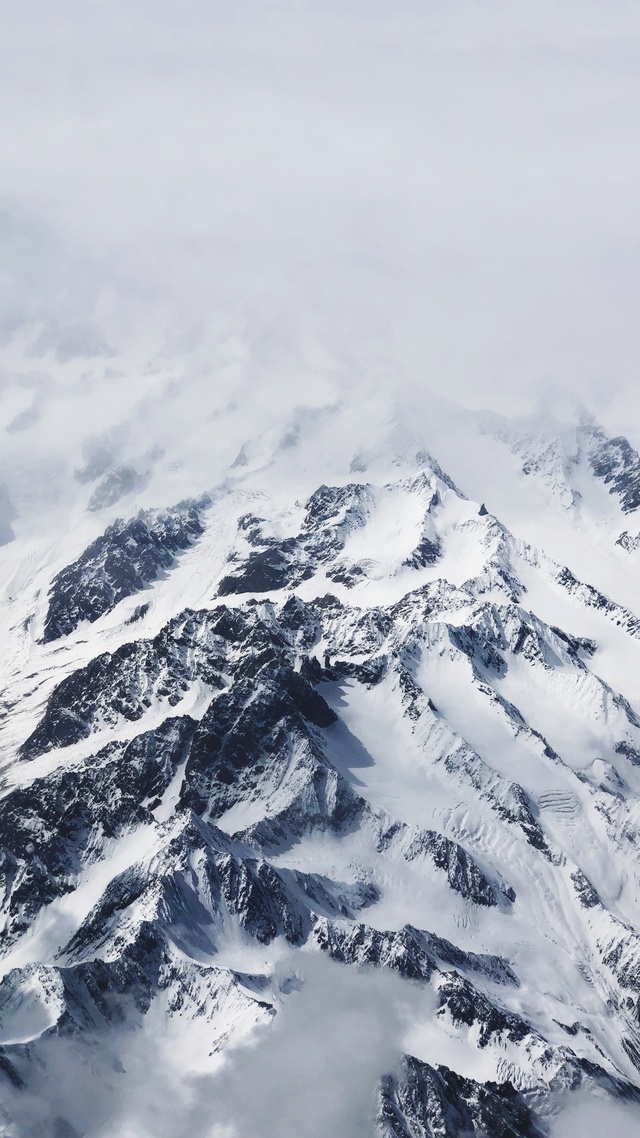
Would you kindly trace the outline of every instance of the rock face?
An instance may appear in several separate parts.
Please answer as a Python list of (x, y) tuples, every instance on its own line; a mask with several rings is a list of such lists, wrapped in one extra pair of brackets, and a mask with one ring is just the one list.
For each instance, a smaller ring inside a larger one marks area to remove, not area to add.
[(407, 1055), (404, 1060), (399, 1077), (386, 1077), (381, 1087), (378, 1120), (379, 1133), (385, 1138), (421, 1138), (424, 1134), (438, 1138), (459, 1138), (463, 1135), (490, 1135), (496, 1138), (544, 1138), (521, 1096), (509, 1082), (498, 1084), (490, 1082), (482, 1084), (461, 1076), (443, 1066), (433, 1067)]
[[(640, 701), (633, 683), (640, 624), (630, 605), (513, 535), (485, 506), (468, 500), (425, 452), (376, 481), (364, 451), (334, 481), (301, 498), (252, 489), (249, 458), (232, 468), (242, 487), (113, 523), (52, 579), (40, 637), (25, 620), (10, 626), (29, 665), (9, 674), (1, 727), (7, 761), (0, 800), (0, 877), (3, 926), (0, 990), (0, 1078), (6, 1090), (2, 1127), (15, 1138), (31, 1135), (98, 1135), (102, 1113), (130, 1095), (135, 1048), (158, 1059), (154, 1093), (163, 1110), (182, 1108), (174, 1133), (189, 1133), (191, 1106), (164, 1088), (206, 1078), (211, 1126), (230, 1126), (225, 1078), (260, 1069), (269, 1048), (284, 1046), (306, 997), (328, 970), (349, 993), (335, 1009), (332, 1039), (358, 1025), (359, 1048), (367, 1054), (371, 1138), (541, 1138), (575, 1091), (640, 1103), (640, 825)], [(622, 515), (636, 511), (636, 457), (629, 445), (591, 426), (578, 432), (593, 478), (609, 487)], [(563, 448), (528, 439), (524, 477), (550, 469)], [(70, 1093), (86, 1056), (102, 1095), (100, 1109)], [(375, 1036), (371, 991), (385, 1011), (385, 1059), (366, 1040)], [(309, 1024), (308, 1046), (319, 1048), (314, 1069), (325, 1071), (331, 1040), (321, 1043)], [(331, 983), (312, 1003), (319, 1023), (336, 995)], [(133, 613), (118, 602), (145, 591)]]
[[(612, 437), (589, 417), (573, 427), (537, 421), (521, 421), (516, 424), (492, 415), (485, 423), (485, 430), (507, 444), (517, 458), (523, 475), (540, 482), (564, 510), (580, 513), (585, 505), (584, 496), (590, 481), (600, 482), (608, 491), (622, 516), (633, 515), (640, 505), (640, 455), (624, 436)], [(623, 532), (618, 543), (625, 549), (634, 548), (629, 532)]]
[(601, 428), (593, 427), (588, 433), (590, 437), (589, 462), (594, 474), (606, 484), (610, 493), (618, 496), (624, 514), (630, 514), (640, 506), (640, 456), (625, 437), (609, 438)]
[(207, 501), (183, 503), (167, 511), (147, 511), (128, 521), (118, 520), (84, 550), (80, 557), (57, 574), (51, 586), (43, 637), (45, 644), (73, 632), (82, 621), (94, 622), (111, 610), (123, 599), (145, 589), (174, 564), (176, 556), (185, 551), (203, 532), (201, 516)]

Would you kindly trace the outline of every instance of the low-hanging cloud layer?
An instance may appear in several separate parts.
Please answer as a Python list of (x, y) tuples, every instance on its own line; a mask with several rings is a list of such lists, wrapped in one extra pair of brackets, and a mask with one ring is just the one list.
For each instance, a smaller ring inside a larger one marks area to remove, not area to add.
[(75, 0), (25, 5), (9, 0), (0, 17), (0, 146), (3, 158), (0, 233), (0, 543), (17, 533), (36, 541), (67, 529), (81, 490), (75, 476), (99, 449), (151, 479), (148, 496), (134, 505), (163, 505), (217, 486), (246, 441), (270, 431), (287, 438), (292, 419), (348, 404), (360, 447), (384, 416), (432, 421), (434, 398), (516, 415), (560, 403), (570, 416), (584, 403), (610, 431), (640, 447), (640, 337), (635, 300), (640, 284), (640, 179), (636, 141), (640, 104), (640, 15), (627, 0), (484, 2), (241, 0), (86, 3)]
[(191, 1054), (188, 1037), (170, 1039), (160, 1024), (141, 1032), (113, 1033), (110, 1037), (79, 1042), (54, 1035), (39, 1044), (39, 1072), (29, 1095), (9, 1090), (5, 1103), (22, 1133), (45, 1138), (208, 1138), (317, 1138), (321, 1132), (347, 1138), (369, 1138), (373, 1132), (378, 1084), (382, 1075), (395, 1070), (402, 1056), (403, 1042), (412, 1021), (435, 1014), (435, 994), (429, 989), (402, 980), (392, 973), (374, 969), (354, 970), (317, 954), (288, 954), (276, 965), (272, 981), (281, 987), (281, 1008), (273, 1023), (258, 1029), (239, 1047), (228, 1051), (217, 1073), (193, 1075), (199, 1056)]
[[(164, 456), (151, 504), (164, 505), (215, 486), (247, 439), (284, 424), (302, 439), (309, 423), (326, 422), (327, 443), (350, 454), (386, 422), (394, 397), (407, 400), (406, 418), (429, 424), (433, 397), (520, 414), (565, 392), (640, 446), (640, 325), (636, 311), (640, 280), (640, 10), (632, 0), (450, 0), (113, 0), (107, 5), (94, 0), (5, 0), (0, 18), (0, 150), (4, 160), (0, 210), (0, 547), (21, 524), (31, 540), (72, 529), (76, 472), (103, 452), (145, 474)], [(398, 1062), (410, 1024), (398, 980), (362, 974), (356, 986), (344, 983), (338, 965), (308, 961), (301, 986), (286, 997), (277, 1027), (232, 1054), (216, 1077), (181, 1079), (162, 1048), (132, 1041), (127, 1080), (108, 1080), (70, 1045), (55, 1042), (38, 1096), (22, 1101), (24, 1132), (44, 1133), (58, 1115), (92, 1138), (173, 1138), (317, 1138), (319, 1115), (326, 1133), (353, 1138), (370, 1132), (370, 1108), (377, 1079)], [(552, 1136), (636, 1133), (632, 1108), (578, 1102)], [(279, 1103), (275, 1132), (265, 1102)]]
[(4, 175), (0, 225), (5, 373), (27, 372), (44, 383), (58, 369), (65, 377), (123, 353), (136, 375), (159, 356), (206, 375), (208, 385), (247, 383), (276, 397), (312, 388), (321, 369), (338, 384), (410, 381), (478, 403), (502, 401), (519, 407), (545, 388), (565, 387), (588, 400), (627, 394), (636, 378), (640, 352), (635, 304), (640, 275), (636, 126), (640, 109), (640, 16), (629, 3), (441, 3), (219, 2), (86, 4), (65, 0), (60, 4), (4, 5), (0, 54), (0, 135)]

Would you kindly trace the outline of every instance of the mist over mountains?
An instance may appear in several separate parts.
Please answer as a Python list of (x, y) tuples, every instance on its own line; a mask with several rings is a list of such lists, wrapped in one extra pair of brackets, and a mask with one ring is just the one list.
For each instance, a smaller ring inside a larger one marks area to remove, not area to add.
[(632, 4), (304, 3), (64, 3), (7, 6), (0, 20), (0, 134), (4, 172), (0, 214), (0, 904), (0, 1131), (9, 1138), (549, 1138), (637, 1133), (640, 1125), (640, 814), (640, 406), (637, 395), (638, 16)]
[[(434, 400), (423, 420), (405, 396), (361, 414), (359, 402), (296, 410), (282, 425), (244, 442), (218, 483), (162, 508), (148, 504), (166, 487), (165, 454), (157, 454), (137, 482), (108, 447), (85, 447), (66, 530), (30, 538), (26, 520), (5, 545), (2, 837), (4, 928), (0, 997), (6, 1134), (318, 1134), (325, 1123), (344, 1135), (547, 1135), (587, 1108), (635, 1127), (639, 1112), (637, 785), (640, 745), (636, 657), (640, 632), (634, 593), (639, 546), (640, 455), (585, 414), (572, 424), (462, 411)], [(430, 450), (436, 423), (449, 472)]]

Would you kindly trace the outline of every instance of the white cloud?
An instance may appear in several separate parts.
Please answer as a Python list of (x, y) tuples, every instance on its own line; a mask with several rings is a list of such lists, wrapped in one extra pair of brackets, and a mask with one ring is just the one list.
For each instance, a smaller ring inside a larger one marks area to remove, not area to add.
[(372, 1138), (378, 1080), (397, 1066), (407, 1026), (415, 1016), (430, 1016), (436, 1011), (433, 991), (407, 982), (385, 970), (357, 970), (317, 954), (289, 951), (277, 966), (272, 979), (275, 991), (281, 988), (281, 1005), (277, 1017), (240, 1047), (226, 1051), (222, 1067), (214, 1073), (194, 1075), (193, 1070), (203, 1067), (203, 1056), (192, 1052), (198, 1041), (197, 1024), (182, 1036), (169, 1034), (158, 1022), (139, 1031), (113, 1031), (99, 1038), (77, 1040), (53, 1036), (38, 1043), (38, 1064), (28, 1093), (10, 1093), (5, 1103), (19, 1135), (54, 1138), (78, 1135), (91, 1138), (316, 1138), (322, 1133), (351, 1138)]
[[(300, 983), (285, 999), (282, 1010), (274, 1023), (257, 1035), (253, 1046), (231, 1053), (227, 1067), (210, 1086), (201, 1106), (220, 1124), (234, 1126), (234, 1138), (317, 1138), (319, 1133), (371, 1138), (377, 1086), (382, 1075), (396, 1068), (409, 1002), (425, 1004), (430, 995), (390, 974), (373, 970), (358, 972), (318, 956), (298, 956), (294, 967)], [(280, 968), (280, 981), (287, 978), (286, 964)]]
[(210, 358), (215, 335), (232, 327), (254, 347), (256, 338), (275, 339), (297, 368), (309, 369), (300, 345), (316, 340), (348, 371), (401, 376), (459, 393), (467, 400), (519, 399), (533, 383), (563, 383), (584, 393), (634, 382), (639, 362), (634, 299), (639, 283), (637, 120), (640, 107), (637, 7), (625, 3), (419, 4), (190, 3), (83, 5), (65, 0), (60, 4), (6, 5), (0, 59), (0, 129), (6, 199), (31, 214), (39, 231), (17, 272), (28, 312), (40, 286), (47, 310), (71, 320), (80, 314), (109, 342), (152, 355), (163, 346), (174, 356), (200, 348)]
[(609, 1098), (598, 1098), (593, 1096), (579, 1095), (576, 1102), (570, 1105), (559, 1117), (551, 1131), (551, 1138), (603, 1138), (615, 1135), (615, 1138), (636, 1138), (640, 1130), (640, 1106), (637, 1104), (618, 1102)]

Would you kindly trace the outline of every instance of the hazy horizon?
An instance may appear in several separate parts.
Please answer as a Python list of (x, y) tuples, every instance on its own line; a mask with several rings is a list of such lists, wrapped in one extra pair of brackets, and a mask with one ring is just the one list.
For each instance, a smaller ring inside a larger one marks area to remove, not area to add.
[(127, 371), (143, 391), (145, 369), (171, 369), (179, 379), (201, 375), (206, 385), (294, 402), (314, 397), (319, 379), (328, 386), (416, 384), (473, 405), (525, 412), (552, 392), (565, 391), (640, 435), (640, 402), (633, 400), (640, 350), (634, 299), (640, 281), (639, 166), (634, 143), (640, 100), (640, 18), (632, 4), (435, 3), (365, 4), (293, 3), (78, 4), (6, 4), (2, 18), (0, 128), (4, 173), (1, 198), (3, 403), (16, 380), (49, 389), (83, 381), (100, 387), (114, 371)]

